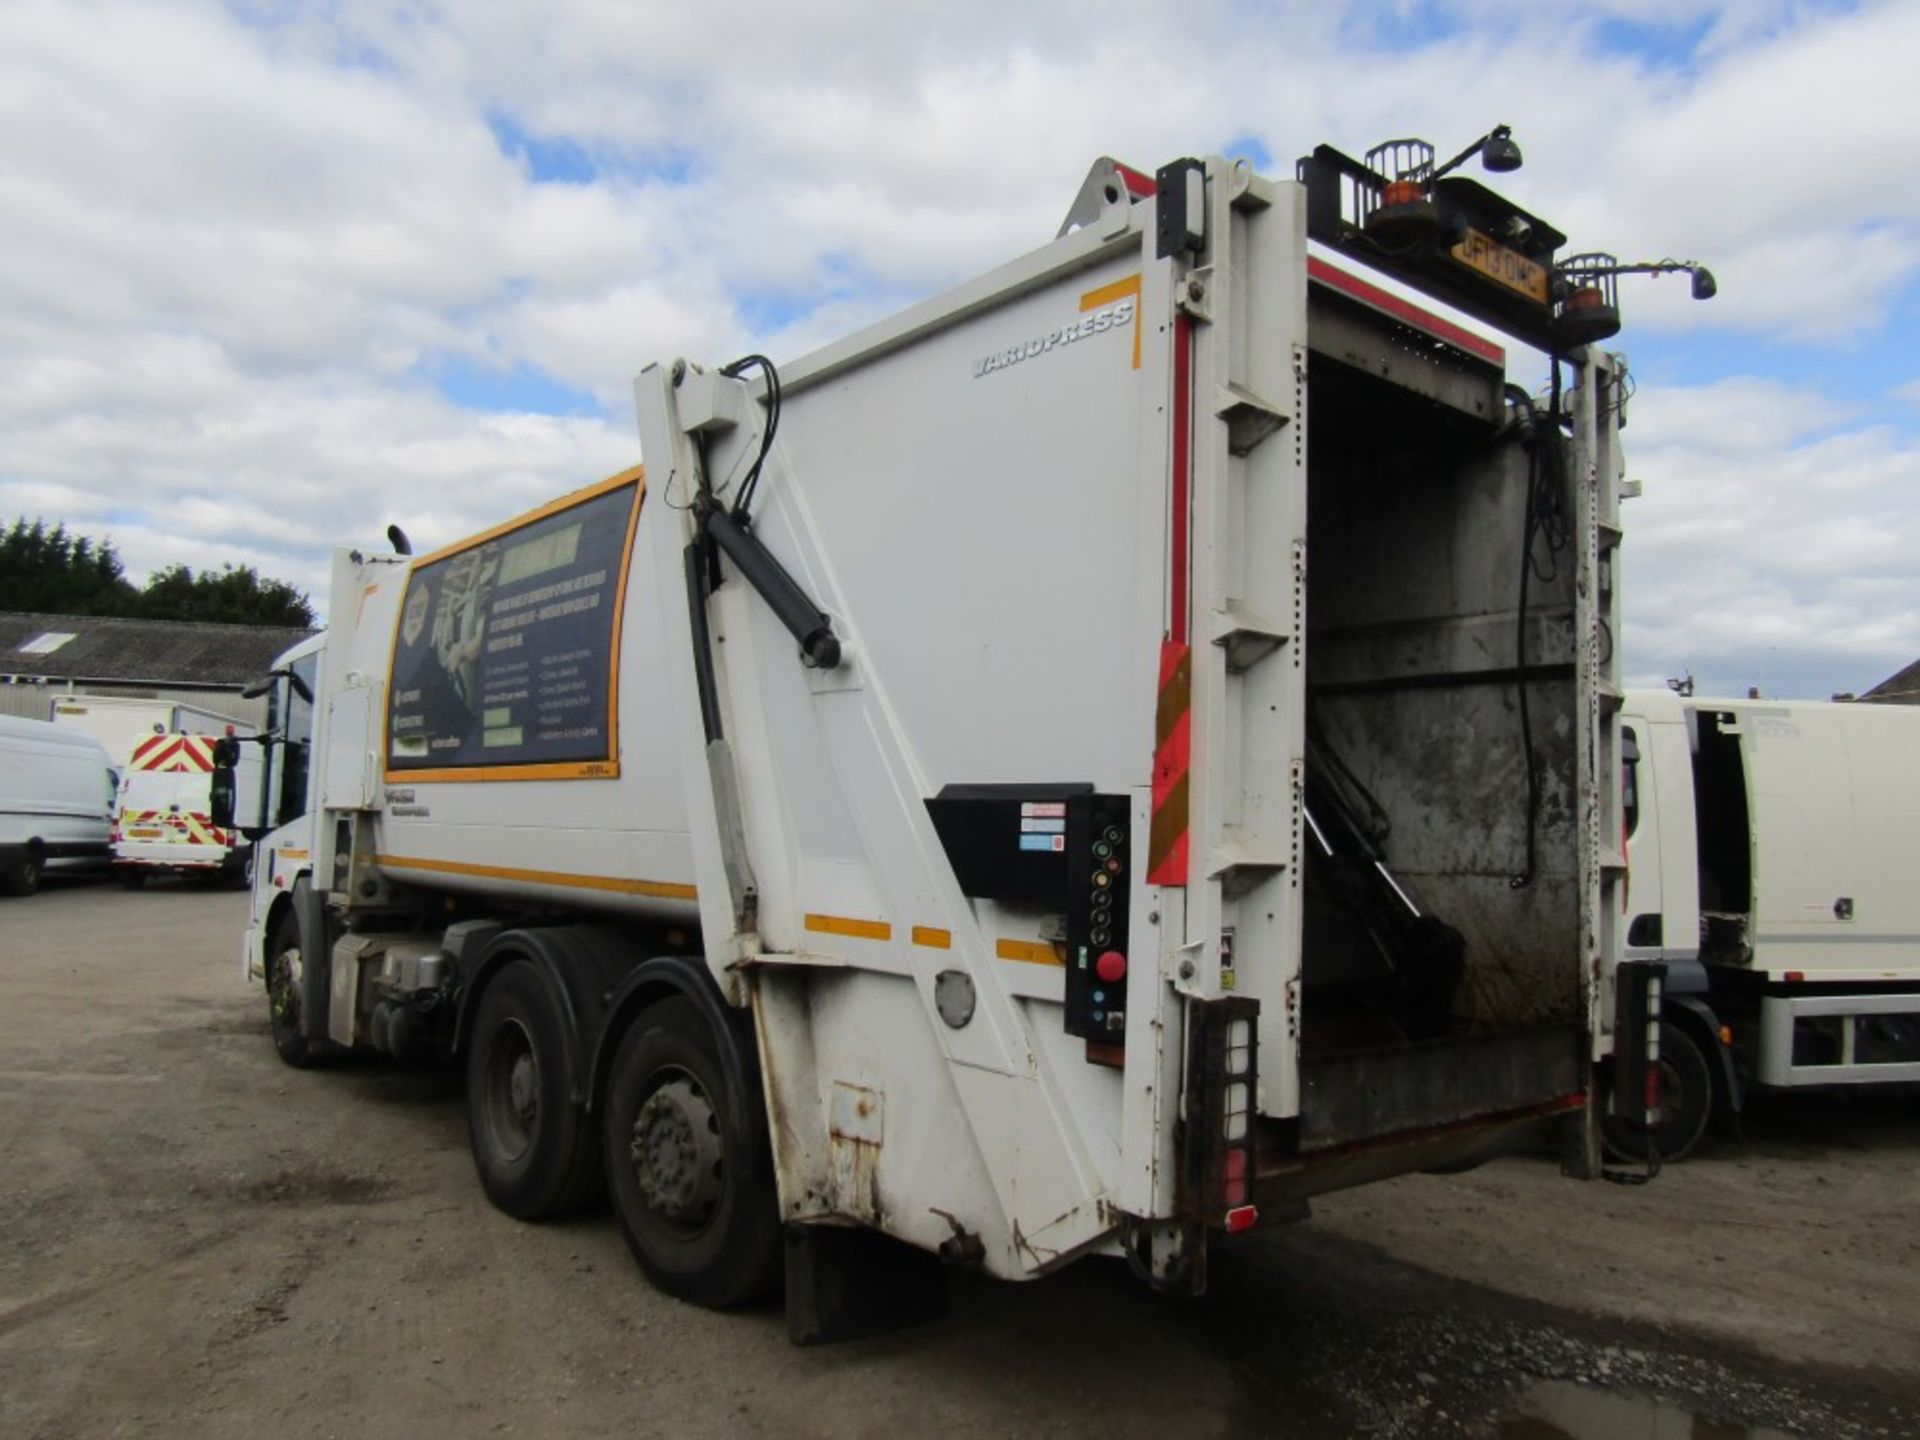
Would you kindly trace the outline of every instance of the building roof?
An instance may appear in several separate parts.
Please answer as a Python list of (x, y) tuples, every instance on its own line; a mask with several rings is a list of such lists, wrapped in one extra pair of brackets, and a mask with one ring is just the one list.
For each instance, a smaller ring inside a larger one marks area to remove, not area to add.
[(279, 653), (315, 632), (301, 628), (9, 612), (0, 612), (0, 676), (133, 684), (238, 688), (263, 676)]
[(1864, 702), (1904, 704), (1920, 704), (1920, 660), (1917, 660), (1859, 696), (1858, 700)]

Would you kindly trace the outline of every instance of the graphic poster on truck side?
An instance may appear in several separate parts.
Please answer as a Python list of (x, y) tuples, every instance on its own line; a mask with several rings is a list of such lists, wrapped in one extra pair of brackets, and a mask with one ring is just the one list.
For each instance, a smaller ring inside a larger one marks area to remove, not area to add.
[(421, 561), (411, 571), (393, 648), (386, 762), (389, 775), (414, 780), (614, 777), (617, 773), (616, 692), (620, 627), (633, 533), (644, 489), (636, 470)]

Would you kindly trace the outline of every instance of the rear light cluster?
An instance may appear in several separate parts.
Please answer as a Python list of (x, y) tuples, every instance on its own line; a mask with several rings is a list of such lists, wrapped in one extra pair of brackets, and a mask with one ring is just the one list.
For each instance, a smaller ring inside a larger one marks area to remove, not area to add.
[(1615, 1030), (1613, 1088), (1615, 1112), (1635, 1122), (1650, 1125), (1657, 1123), (1660, 1100), (1660, 1032), (1666, 965), (1651, 961), (1634, 961), (1618, 965), (1615, 980)]
[(1258, 1221), (1254, 1203), (1257, 1084), (1257, 1000), (1236, 996), (1188, 1003), (1188, 1069), (1184, 1121), (1186, 1208), (1197, 1220), (1235, 1233), (1249, 1229)]

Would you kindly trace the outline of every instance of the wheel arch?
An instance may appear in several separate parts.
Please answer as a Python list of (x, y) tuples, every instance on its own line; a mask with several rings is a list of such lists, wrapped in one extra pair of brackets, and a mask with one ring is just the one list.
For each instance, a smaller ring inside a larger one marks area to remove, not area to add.
[(727, 1005), (704, 962), (690, 957), (670, 955), (650, 958), (629, 972), (610, 1000), (593, 1052), (590, 1075), (589, 1104), (596, 1110), (603, 1104), (613, 1058), (627, 1029), (647, 1008), (667, 998), (688, 999), (700, 1013), (715, 1040), (727, 1083), (728, 1103), (736, 1108), (733, 1119), (745, 1125), (765, 1125), (758, 1053), (750, 1012)]
[(453, 1054), (464, 1053), (472, 1040), (472, 1024), (489, 985), (508, 964), (525, 961), (540, 979), (560, 1021), (565, 1045), (570, 1100), (590, 1110), (597, 1056), (597, 1039), (604, 1031), (603, 1019), (622, 986), (623, 977), (636, 968), (629, 939), (616, 931), (586, 926), (565, 925), (500, 929), (482, 943), (470, 970), (463, 964), (460, 998), (452, 1042)]
[(1663, 1001), (1663, 1016), (1697, 1045), (1705, 1061), (1712, 1083), (1711, 1109), (1714, 1114), (1735, 1117), (1741, 1113), (1743, 1097), (1730, 1048), (1720, 1041), (1721, 1020), (1706, 993), (1685, 991), (1674, 993), (1670, 988)]
[(285, 891), (277, 891), (269, 902), (263, 925), (259, 931), (260, 939), (261, 982), (263, 987), (268, 983), (273, 957), (274, 938), (281, 925), (294, 913), (294, 903), (291, 895)]

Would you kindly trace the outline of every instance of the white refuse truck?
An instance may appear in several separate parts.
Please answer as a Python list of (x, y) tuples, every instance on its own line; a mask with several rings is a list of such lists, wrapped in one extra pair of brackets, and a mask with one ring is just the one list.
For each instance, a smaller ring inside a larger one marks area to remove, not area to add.
[(1859, 1086), (1920, 1081), (1920, 889), (1913, 837), (1920, 796), (1920, 711), (1895, 705), (1693, 697), (1662, 690), (1635, 691), (1624, 707), (1622, 750), (1628, 805), (1627, 955), (1666, 966), (1666, 995), (1660, 1040), (1660, 1108), (1651, 1139), (1664, 1158), (1679, 1159), (1694, 1148), (1717, 1113), (1725, 1121), (1739, 1113), (1749, 1087)]
[[(426, 556), (364, 545), (335, 555), (325, 644), (288, 655), (274, 684), (295, 724), (268, 747), (313, 758), (304, 797), (285, 767), (272, 807), (306, 812), (262, 840), (244, 957), (288, 1062), (353, 1050), (461, 1058), (478, 1176), (499, 1208), (532, 1219), (609, 1195), (632, 1251), (659, 1285), (705, 1305), (739, 1302), (785, 1277), (793, 1336), (821, 1340), (913, 1311), (928, 1255), (1025, 1280), (1090, 1255), (1124, 1256), (1155, 1286), (1197, 1291), (1211, 1244), (1326, 1191), (1558, 1138), (1573, 1173), (1596, 1174), (1606, 1078), (1642, 1120), (1657, 966), (1621, 966), (1617, 667), (1621, 364), (1587, 343), (1618, 326), (1610, 292), (1557, 260), (1558, 232), (1469, 179), (1385, 173), (1323, 147), (1283, 181), (1216, 157), (1148, 173), (1099, 162), (1053, 243), (795, 363), (651, 363), (636, 381), (644, 475), (637, 467)], [(1509, 386), (1503, 347), (1407, 296), (1433, 296), (1560, 357), (1541, 396)]]

